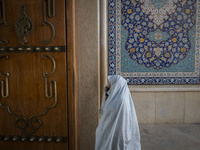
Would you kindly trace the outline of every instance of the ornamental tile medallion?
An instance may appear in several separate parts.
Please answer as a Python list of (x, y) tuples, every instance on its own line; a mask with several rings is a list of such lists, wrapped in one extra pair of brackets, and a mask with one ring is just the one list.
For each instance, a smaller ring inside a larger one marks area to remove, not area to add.
[(200, 0), (108, 0), (108, 69), (109, 75), (115, 75), (113, 74), (121, 75), (127, 80), (129, 84), (136, 85), (182, 85), (200, 85), (200, 64), (199, 60), (200, 46)]

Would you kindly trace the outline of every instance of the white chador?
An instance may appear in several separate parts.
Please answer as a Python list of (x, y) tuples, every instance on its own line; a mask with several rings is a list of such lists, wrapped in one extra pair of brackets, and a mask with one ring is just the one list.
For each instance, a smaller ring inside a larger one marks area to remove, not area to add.
[(104, 92), (101, 108), (101, 117), (100, 122), (96, 130), (96, 137), (95, 150), (141, 150), (140, 141), (140, 135), (138, 123), (134, 106), (128, 87), (127, 82), (124, 78), (118, 75), (113, 75), (115, 76), (108, 76), (108, 82), (111, 86), (111, 87), (107, 93), (108, 95), (107, 100), (106, 97), (106, 92)]

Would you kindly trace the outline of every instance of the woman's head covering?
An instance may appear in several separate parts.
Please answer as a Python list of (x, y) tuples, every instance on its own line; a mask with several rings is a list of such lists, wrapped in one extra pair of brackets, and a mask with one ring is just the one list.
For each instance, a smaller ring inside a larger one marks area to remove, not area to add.
[(96, 139), (95, 150), (140, 150), (140, 136), (137, 118), (136, 115), (135, 110), (130, 92), (128, 88), (127, 81), (122, 77), (118, 75), (114, 75), (112, 76), (108, 76), (108, 82), (111, 86), (111, 87), (108, 92), (108, 97), (109, 98), (105, 99), (105, 93), (104, 93), (102, 101), (101, 110), (101, 119), (96, 131)]

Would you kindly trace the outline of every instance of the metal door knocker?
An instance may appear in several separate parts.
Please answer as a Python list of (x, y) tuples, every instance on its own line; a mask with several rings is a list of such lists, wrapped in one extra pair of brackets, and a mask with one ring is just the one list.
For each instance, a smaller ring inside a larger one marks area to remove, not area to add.
[(27, 35), (30, 35), (33, 29), (34, 24), (33, 23), (31, 19), (27, 16), (26, 12), (26, 8), (23, 4), (22, 6), (21, 9), (22, 13), (21, 11), (21, 17), (17, 20), (15, 24), (16, 32), (19, 37), (19, 43), (23, 45), (24, 46), (25, 46), (29, 43), (28, 42), (26, 38)]

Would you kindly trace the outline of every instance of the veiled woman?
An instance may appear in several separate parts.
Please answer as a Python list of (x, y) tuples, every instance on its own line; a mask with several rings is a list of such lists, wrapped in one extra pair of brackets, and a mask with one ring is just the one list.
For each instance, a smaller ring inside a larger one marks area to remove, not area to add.
[(127, 82), (124, 78), (118, 75), (113, 75), (115, 76), (108, 76), (108, 83), (106, 87), (104, 88), (105, 90), (102, 100), (101, 111), (101, 117), (100, 122), (96, 130), (96, 137), (95, 150), (141, 150), (140, 141), (140, 135), (138, 123), (134, 106), (128, 87)]

